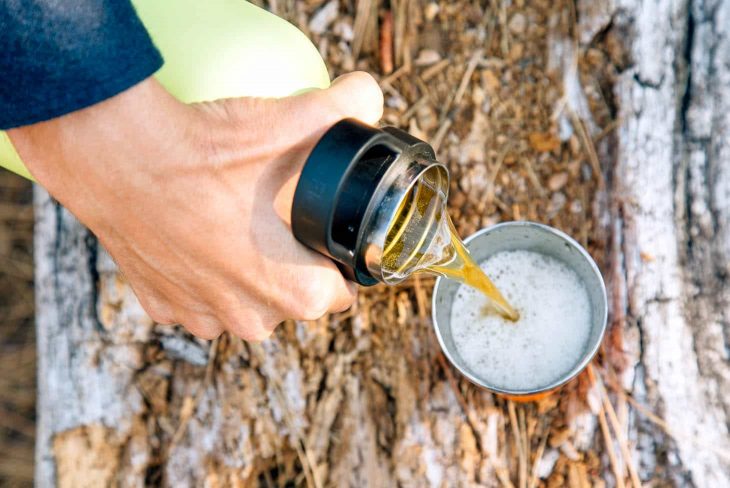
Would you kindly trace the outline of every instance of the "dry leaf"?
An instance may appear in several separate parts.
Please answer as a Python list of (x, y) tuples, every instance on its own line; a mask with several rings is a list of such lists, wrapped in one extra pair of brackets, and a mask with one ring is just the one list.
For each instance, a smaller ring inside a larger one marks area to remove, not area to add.
[(641, 260), (644, 262), (652, 262), (656, 260), (655, 256), (647, 252), (646, 252), (641, 251), (640, 254)]
[(529, 142), (531, 147), (537, 151), (542, 152), (548, 152), (553, 151), (559, 148), (560, 142), (557, 136), (548, 132), (542, 133), (534, 132), (529, 135)]

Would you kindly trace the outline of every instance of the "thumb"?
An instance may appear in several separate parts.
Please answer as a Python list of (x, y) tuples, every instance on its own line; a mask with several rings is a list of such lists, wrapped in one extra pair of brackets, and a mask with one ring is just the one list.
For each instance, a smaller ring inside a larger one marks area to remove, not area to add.
[(299, 172), (304, 164), (308, 153), (327, 130), (342, 119), (354, 118), (371, 125), (376, 124), (383, 114), (383, 94), (378, 84), (372, 76), (364, 72), (354, 72), (339, 77), (326, 89), (310, 91), (297, 96), (278, 99), (279, 118), (286, 127), (277, 131), (280, 136), (290, 140), (295, 133), (301, 157), (289, 158), (286, 162), (287, 171), (278, 173), (284, 180), (275, 205), (281, 217), (288, 223)]
[(378, 122), (383, 112), (383, 94), (377, 83), (372, 76), (364, 72), (354, 72), (338, 77), (329, 88), (321, 90), (314, 90), (297, 96), (280, 99), (284, 109), (292, 115), (287, 119), (297, 126), (290, 129), (302, 134), (317, 132), (323, 132), (340, 120), (347, 118), (354, 118), (372, 125)]
[(353, 72), (341, 76), (334, 80), (330, 88), (324, 91), (335, 109), (341, 112), (344, 118), (352, 117), (372, 125), (376, 124), (383, 115), (383, 94), (378, 84), (372, 76), (365, 72)]

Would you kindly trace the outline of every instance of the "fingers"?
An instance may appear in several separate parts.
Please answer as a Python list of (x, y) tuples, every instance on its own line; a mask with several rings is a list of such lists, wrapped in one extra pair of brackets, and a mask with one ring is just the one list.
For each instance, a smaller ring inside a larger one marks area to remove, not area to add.
[(316, 320), (327, 314), (341, 311), (346, 309), (354, 302), (356, 295), (356, 286), (344, 279), (339, 270), (332, 260), (304, 248), (302, 253), (296, 261), (297, 264), (289, 269), (288, 276), (281, 280), (277, 286), (279, 290), (273, 298), (275, 306), (281, 311), (280, 317), (297, 320)]
[(142, 306), (156, 323), (165, 324), (179, 323), (195, 336), (207, 340), (216, 339), (224, 330), (249, 342), (259, 342), (269, 338), (279, 323), (283, 321), (274, 317), (283, 317), (296, 320), (316, 320), (327, 314), (345, 311), (354, 303), (357, 293), (357, 284), (345, 280), (331, 261), (322, 258), (323, 263), (315, 274), (302, 281), (298, 289), (281, 290), (293, 298), (290, 304), (283, 310), (276, 311), (271, 309), (257, 310), (228, 306), (216, 306), (211, 314), (190, 312), (190, 310), (179, 310), (175, 314), (166, 300), (154, 298), (149, 295), (139, 296)]
[(351, 307), (355, 301), (357, 296), (357, 285), (354, 283), (346, 280), (340, 276), (342, 281), (343, 286), (338, 288), (331, 304), (328, 310), (329, 313), (336, 313), (343, 312)]
[(164, 325), (168, 325), (176, 323), (175, 314), (173, 308), (162, 294), (154, 291), (154, 288), (144, 283), (140, 283), (130, 282), (135, 295), (141, 306), (153, 322)]
[(225, 330), (242, 339), (249, 342), (260, 342), (269, 338), (279, 323), (278, 321), (265, 321), (260, 319), (259, 315), (249, 310), (248, 312), (240, 314), (240, 317), (228, 318), (224, 324)]
[(344, 279), (332, 261), (320, 256), (315, 256), (314, 273), (308, 273), (295, 288), (284, 285), (271, 293), (289, 298), (275, 305), (271, 302), (250, 308), (251, 304), (243, 305), (244, 301), (230, 300), (226, 303), (211, 301), (210, 313), (202, 313), (183, 306), (178, 306), (175, 311), (166, 299), (157, 298), (155, 294), (140, 295), (140, 302), (153, 321), (160, 324), (180, 324), (197, 337), (207, 340), (216, 339), (222, 332), (227, 331), (249, 342), (259, 342), (268, 339), (279, 324), (287, 319), (302, 320), (316, 320), (329, 313), (337, 313), (347, 310), (355, 301), (357, 294), (357, 285)]
[(209, 315), (187, 315), (181, 324), (191, 333), (197, 337), (207, 340), (211, 340), (217, 338), (224, 330), (223, 326), (213, 317)]

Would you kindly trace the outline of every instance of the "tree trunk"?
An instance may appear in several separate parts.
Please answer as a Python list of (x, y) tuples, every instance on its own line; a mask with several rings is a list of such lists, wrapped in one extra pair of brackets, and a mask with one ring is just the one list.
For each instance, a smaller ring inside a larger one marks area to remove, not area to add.
[[(471, 386), (446, 364), (430, 327), (430, 279), (417, 279), (397, 288), (377, 287), (362, 293), (352, 311), (312, 323), (285, 323), (271, 340), (255, 346), (226, 335), (212, 342), (194, 339), (178, 328), (152, 324), (111, 260), (92, 235), (39, 187), (36, 192), (35, 246), (39, 384), (36, 478), (38, 486), (223, 486), (276, 485), (289, 481), (310, 486), (535, 486), (633, 485), (637, 478), (681, 486), (730, 487), (730, 289), (727, 285), (730, 259), (730, 2), (701, 1), (640, 3), (629, 0), (585, 1), (537, 19), (545, 24), (578, 13), (573, 35), (577, 45), (541, 33), (545, 45), (567, 68), (558, 70), (569, 134), (562, 144), (577, 148), (589, 177), (585, 219), (579, 226), (551, 207), (566, 191), (540, 189), (550, 174), (528, 172), (524, 179), (533, 197), (529, 203), (508, 205), (498, 186), (522, 177), (517, 163), (493, 165), (450, 162), (460, 184), (452, 196), (454, 208), (469, 209), (476, 174), (499, 170), (508, 179), (491, 179), (494, 207), (504, 218), (526, 216), (566, 228), (591, 247), (603, 268), (611, 301), (610, 328), (602, 353), (591, 370), (548, 399), (536, 404), (517, 405)], [(412, 129), (440, 142), (444, 158), (459, 159), (459, 146), (478, 153), (491, 143), (480, 135), (493, 119), (462, 107), (489, 94), (492, 72), (510, 70), (490, 55), (478, 60), (481, 84), (459, 70), (454, 88), (465, 79), (467, 91), (452, 97), (430, 133), (421, 114)], [(617, 119), (616, 130), (599, 131), (603, 120), (580, 89), (591, 82), (568, 61), (606, 51), (615, 76), (602, 94)], [(508, 59), (520, 40), (519, 7), (498, 7), (480, 26)], [(415, 2), (392, 2), (397, 43), (408, 45), (402, 17)], [(474, 212), (455, 210), (463, 222), (485, 226), (485, 220), (468, 220)], [(502, 110), (494, 98), (490, 114)]]
[(611, 283), (614, 294), (615, 316), (629, 338), (629, 366), (624, 380), (636, 399), (647, 405), (664, 419), (674, 439), (670, 439), (640, 416), (634, 428), (643, 472), (666, 468), (668, 477), (681, 485), (730, 486), (730, 367), (728, 361), (730, 338), (730, 289), (727, 285), (730, 256), (730, 3), (694, 0), (686, 3), (661, 2), (618, 13), (616, 22), (634, 37), (630, 48), (635, 65), (621, 75), (616, 90), (622, 123), (617, 135), (616, 165), (612, 171), (611, 208), (613, 253)]

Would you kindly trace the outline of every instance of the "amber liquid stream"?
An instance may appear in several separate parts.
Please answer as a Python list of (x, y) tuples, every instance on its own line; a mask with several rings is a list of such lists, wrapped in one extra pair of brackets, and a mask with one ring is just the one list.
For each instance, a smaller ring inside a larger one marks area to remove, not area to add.
[(446, 219), (448, 223), (451, 241), (455, 254), (454, 258), (445, 263), (429, 265), (425, 267), (424, 271), (438, 274), (463, 283), (480, 291), (490, 300), (490, 304), (494, 310), (505, 318), (511, 321), (519, 321), (519, 313), (512, 307), (487, 275), (473, 259), (455, 230), (451, 220), (447, 214)]
[(461, 282), (482, 292), (489, 300), (490, 308), (508, 320), (515, 321), (519, 319), (519, 314), (507, 301), (490, 279), (473, 259), (456, 231), (446, 210), (445, 196), (433, 189), (437, 186), (426, 183), (414, 187), (401, 204), (387, 232), (382, 262), (384, 269), (391, 271), (396, 278), (401, 278), (414, 273), (428, 273), (438, 275)]

